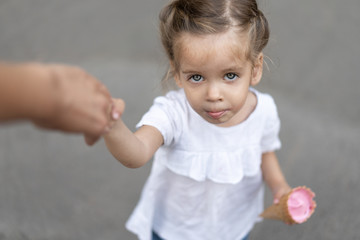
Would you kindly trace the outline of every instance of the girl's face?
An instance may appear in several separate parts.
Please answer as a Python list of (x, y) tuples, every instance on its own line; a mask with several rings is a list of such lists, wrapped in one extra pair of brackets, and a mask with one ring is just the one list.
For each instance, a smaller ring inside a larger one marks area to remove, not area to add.
[(239, 37), (239, 34), (231, 31), (225, 33), (200, 36), (187, 33), (182, 34), (179, 41), (179, 45), (177, 70), (175, 74), (175, 79), (178, 86), (184, 89), (187, 98), (192, 108), (202, 117), (209, 122), (224, 127), (228, 127), (238, 124), (247, 118), (256, 105), (256, 96), (248, 90), (250, 85), (255, 85), (260, 81), (262, 73), (262, 65), (263, 55), (259, 54), (257, 61), (253, 64), (245, 56), (245, 50), (247, 45), (247, 39)]

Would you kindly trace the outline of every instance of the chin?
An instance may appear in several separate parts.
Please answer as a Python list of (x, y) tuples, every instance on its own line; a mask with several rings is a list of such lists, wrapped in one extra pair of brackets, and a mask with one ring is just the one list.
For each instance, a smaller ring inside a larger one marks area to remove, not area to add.
[(205, 119), (203, 116), (203, 120), (204, 119), (208, 122), (212, 124), (217, 125), (226, 124), (227, 121), (225, 121), (221, 119), (215, 119), (207, 117)]

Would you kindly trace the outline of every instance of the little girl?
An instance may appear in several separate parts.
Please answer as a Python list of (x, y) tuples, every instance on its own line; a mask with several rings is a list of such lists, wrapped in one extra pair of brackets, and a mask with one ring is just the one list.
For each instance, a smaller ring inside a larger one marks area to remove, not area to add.
[(140, 201), (127, 223), (127, 228), (143, 240), (156, 239), (179, 240), (235, 240), (246, 239), (263, 209), (263, 179), (267, 183), (273, 194), (275, 202), (290, 189), (281, 171), (274, 151), (280, 148), (278, 134), (280, 125), (275, 104), (271, 96), (262, 93), (252, 88), (261, 81), (263, 66), (263, 49), (269, 40), (269, 32), (267, 20), (257, 6), (256, 0), (174, 0), (160, 12), (160, 26), (162, 42), (170, 62), (170, 69), (166, 78), (173, 78), (179, 88), (155, 99), (154, 104), (137, 125), (137, 130), (134, 134), (126, 127), (121, 119), (117, 121), (105, 138), (108, 149), (122, 164), (130, 168), (136, 168), (146, 164), (155, 153), (152, 170), (143, 190)]

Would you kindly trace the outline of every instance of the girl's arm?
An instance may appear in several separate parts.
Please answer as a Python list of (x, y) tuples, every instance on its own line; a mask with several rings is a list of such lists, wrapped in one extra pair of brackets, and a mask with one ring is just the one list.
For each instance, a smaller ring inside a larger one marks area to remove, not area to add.
[(264, 153), (262, 156), (262, 164), (261, 166), (263, 174), (264, 179), (267, 184), (271, 190), (274, 198), (274, 203), (278, 203), (281, 196), (291, 191), (291, 187), (288, 184), (283, 174), (279, 165), (278, 160), (275, 153), (273, 152), (267, 152), (269, 153)]
[[(137, 168), (142, 166), (149, 161), (156, 151), (163, 143), (163, 138), (161, 133), (154, 127), (145, 125), (138, 129), (135, 133), (131, 132), (120, 118), (115, 123), (110, 132), (103, 136), (108, 149), (115, 158), (125, 166), (131, 168)], [(114, 99), (115, 105), (119, 105), (119, 101)], [(120, 104), (124, 104), (121, 100)]]

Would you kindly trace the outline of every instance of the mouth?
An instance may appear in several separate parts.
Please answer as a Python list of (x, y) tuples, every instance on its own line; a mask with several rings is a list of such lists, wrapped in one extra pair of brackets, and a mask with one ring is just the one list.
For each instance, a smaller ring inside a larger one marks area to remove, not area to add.
[(210, 111), (206, 112), (208, 116), (214, 119), (218, 119), (222, 117), (226, 112), (226, 110), (221, 110), (223, 111), (218, 111), (212, 112)]

